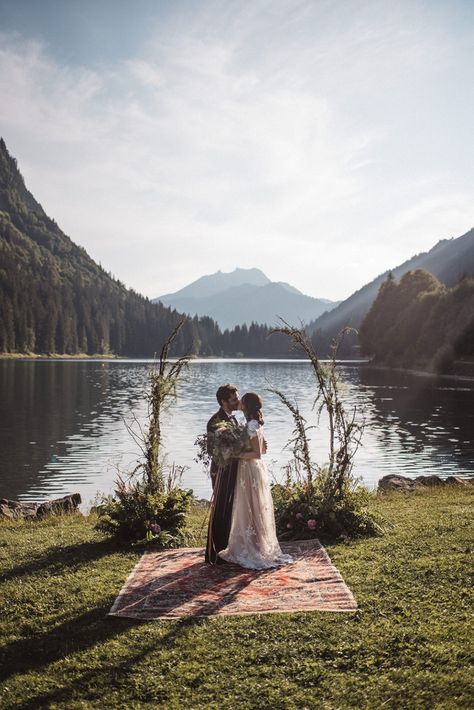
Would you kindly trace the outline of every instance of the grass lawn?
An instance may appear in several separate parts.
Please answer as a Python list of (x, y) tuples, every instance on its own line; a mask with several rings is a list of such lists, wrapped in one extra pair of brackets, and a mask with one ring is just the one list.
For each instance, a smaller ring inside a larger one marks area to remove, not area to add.
[[(119, 590), (141, 552), (119, 549), (92, 528), (94, 519), (77, 516), (53, 518), (39, 522), (1, 522), (0, 527), (0, 623), (2, 646), (0, 653), (0, 708), (80, 708), (99, 707), (138, 708), (145, 707), (178, 708), (358, 708), (474, 708), (472, 570), (474, 485), (435, 488), (409, 494), (394, 493), (374, 498), (374, 505), (392, 525), (384, 537), (325, 546), (356, 598), (361, 609), (351, 613), (318, 612), (144, 622), (105, 617)], [(194, 511), (189, 544), (203, 545), (203, 511)]]

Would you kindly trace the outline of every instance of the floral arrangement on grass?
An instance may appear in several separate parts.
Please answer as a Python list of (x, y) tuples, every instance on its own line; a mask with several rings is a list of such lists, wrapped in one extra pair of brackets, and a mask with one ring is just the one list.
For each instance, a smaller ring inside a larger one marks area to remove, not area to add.
[(113, 535), (123, 542), (129, 542), (135, 545), (152, 545), (160, 547), (173, 547), (181, 544), (187, 515), (192, 501), (192, 491), (174, 487), (168, 490), (151, 492), (145, 480), (126, 483), (119, 475), (116, 485), (115, 495), (104, 498), (97, 509), (99, 516), (96, 528)]
[[(331, 507), (326, 506), (324, 491), (319, 475), (311, 483), (305, 482), (286, 481), (284, 484), (272, 484), (272, 493), (274, 504), (277, 533), (280, 540), (305, 539), (317, 538), (325, 541), (383, 534), (383, 518), (373, 510), (372, 501), (373, 494), (361, 486), (347, 487), (343, 494), (335, 499)], [(327, 470), (321, 473), (323, 478)]]

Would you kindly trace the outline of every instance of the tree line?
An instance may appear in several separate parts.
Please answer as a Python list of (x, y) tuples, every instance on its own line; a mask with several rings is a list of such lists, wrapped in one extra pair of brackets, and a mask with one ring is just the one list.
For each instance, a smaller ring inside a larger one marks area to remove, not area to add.
[(373, 357), (374, 363), (405, 367), (419, 367), (437, 372), (447, 371), (455, 359), (474, 355), (474, 278), (465, 276), (452, 288), (448, 288), (423, 268), (404, 273), (398, 284), (391, 273), (381, 286), (377, 296), (363, 322), (359, 334), (362, 353)]

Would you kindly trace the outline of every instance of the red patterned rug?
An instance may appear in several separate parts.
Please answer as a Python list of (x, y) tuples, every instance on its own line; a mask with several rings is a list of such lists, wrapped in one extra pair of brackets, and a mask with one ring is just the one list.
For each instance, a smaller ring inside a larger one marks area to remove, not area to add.
[(337, 612), (357, 610), (357, 604), (351, 592), (325, 550), (318, 540), (285, 542), (281, 545), (283, 552), (291, 554), (295, 559), (295, 563), (266, 570), (247, 570), (233, 564), (213, 565), (204, 563), (204, 548), (184, 548), (146, 552), (130, 574), (112, 607), (108, 615), (148, 620), (173, 618), (319, 610)]

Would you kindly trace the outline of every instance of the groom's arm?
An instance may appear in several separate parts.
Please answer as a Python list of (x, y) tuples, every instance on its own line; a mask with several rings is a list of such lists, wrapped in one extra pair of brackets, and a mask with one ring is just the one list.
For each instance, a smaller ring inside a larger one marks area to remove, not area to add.
[(206, 427), (207, 443), (207, 451), (210, 456), (212, 455), (212, 441), (217, 424), (219, 420), (217, 413), (211, 417), (211, 418), (208, 422)]

